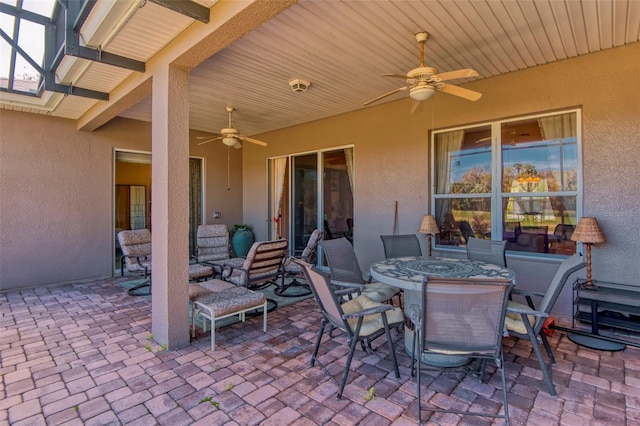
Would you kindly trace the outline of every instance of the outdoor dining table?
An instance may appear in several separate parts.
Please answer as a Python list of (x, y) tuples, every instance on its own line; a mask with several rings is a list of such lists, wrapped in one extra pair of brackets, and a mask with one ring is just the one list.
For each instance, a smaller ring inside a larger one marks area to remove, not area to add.
[[(404, 289), (404, 307), (407, 311), (411, 305), (416, 304), (422, 309), (423, 282), (425, 277), (436, 276), (467, 278), (483, 278), (510, 279), (515, 281), (515, 273), (510, 269), (497, 265), (478, 261), (441, 257), (401, 257), (386, 259), (373, 263), (370, 268), (370, 274), (373, 279), (379, 282), (399, 288)], [(464, 365), (470, 360), (466, 357), (459, 357), (431, 355), (421, 357), (422, 362), (443, 367), (448, 367)], [(405, 349), (410, 355), (413, 351), (413, 330), (407, 318), (404, 334)], [(405, 318), (409, 317), (405, 313)]]

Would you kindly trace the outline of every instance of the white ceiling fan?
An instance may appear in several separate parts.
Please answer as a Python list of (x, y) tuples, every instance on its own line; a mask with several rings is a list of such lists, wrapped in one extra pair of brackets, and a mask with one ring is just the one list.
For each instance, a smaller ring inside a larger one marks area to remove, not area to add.
[(256, 139), (240, 135), (238, 130), (232, 127), (232, 113), (235, 109), (231, 107), (226, 107), (228, 114), (228, 128), (223, 128), (220, 132), (222, 136), (212, 138), (206, 137), (197, 137), (197, 139), (206, 139), (202, 142), (198, 143), (199, 146), (213, 141), (220, 140), (226, 145), (230, 147), (241, 148), (241, 141), (244, 141), (256, 144), (262, 146), (267, 146), (267, 143)]
[(432, 97), (436, 91), (440, 91), (472, 101), (478, 100), (482, 95), (481, 93), (450, 84), (444, 83), (444, 81), (449, 80), (471, 77), (475, 77), (479, 75), (474, 69), (462, 69), (438, 74), (436, 68), (425, 66), (424, 61), (424, 46), (429, 34), (425, 31), (416, 33), (415, 37), (420, 46), (420, 66), (411, 70), (406, 75), (394, 74), (382, 74), (382, 76), (405, 79), (407, 85), (396, 89), (370, 100), (364, 103), (365, 106), (399, 92), (409, 90), (409, 95), (414, 101), (413, 109), (415, 109), (418, 102), (424, 101)]

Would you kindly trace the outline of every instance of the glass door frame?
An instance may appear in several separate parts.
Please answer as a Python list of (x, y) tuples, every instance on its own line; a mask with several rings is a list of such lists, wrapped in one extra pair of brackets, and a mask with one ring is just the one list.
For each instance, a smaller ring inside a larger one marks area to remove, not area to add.
[[(350, 149), (355, 150), (354, 145), (342, 145), (333, 147), (307, 151), (298, 152), (285, 155), (269, 157), (266, 160), (267, 204), (266, 209), (268, 228), (268, 238), (273, 240), (276, 236), (274, 233), (274, 213), (273, 209), (274, 203), (273, 179), (274, 173), (272, 169), (273, 161), (278, 158), (287, 158), (288, 185), (287, 196), (290, 201), (288, 207), (287, 215), (289, 216), (287, 241), (291, 251), (295, 247), (295, 221), (293, 220), (295, 207), (292, 202), (294, 195), (294, 158), (307, 155), (316, 154), (317, 186), (316, 185), (317, 197), (317, 207), (316, 222), (320, 227), (324, 222), (324, 209), (325, 205), (324, 194), (324, 176), (325, 170), (324, 165), (325, 153), (334, 151)], [(351, 192), (355, 204), (355, 192), (352, 187)], [(353, 162), (355, 163), (355, 153)]]

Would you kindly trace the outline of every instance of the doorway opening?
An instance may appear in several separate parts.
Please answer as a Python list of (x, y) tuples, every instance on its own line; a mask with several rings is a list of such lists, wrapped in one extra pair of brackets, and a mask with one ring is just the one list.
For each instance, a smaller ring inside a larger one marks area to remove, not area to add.
[[(114, 254), (113, 263), (115, 272), (119, 273), (122, 253), (117, 237), (118, 233), (123, 230), (147, 229), (152, 232), (151, 214), (152, 192), (151, 182), (152, 178), (152, 158), (151, 153), (147, 152), (116, 150), (114, 164)], [(203, 158), (191, 157), (189, 161), (189, 253), (195, 255), (197, 226), (202, 224), (203, 210)]]

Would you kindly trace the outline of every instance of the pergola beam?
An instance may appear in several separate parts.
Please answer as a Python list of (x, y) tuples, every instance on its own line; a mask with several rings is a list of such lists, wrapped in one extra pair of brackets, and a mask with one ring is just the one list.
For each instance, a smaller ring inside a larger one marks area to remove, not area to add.
[(197, 20), (206, 24), (209, 22), (209, 16), (210, 12), (208, 8), (192, 1), (188, 0), (148, 0), (152, 2), (189, 17)]

